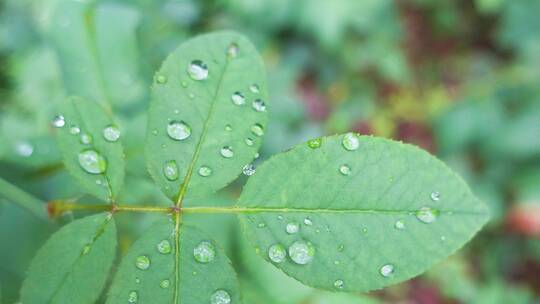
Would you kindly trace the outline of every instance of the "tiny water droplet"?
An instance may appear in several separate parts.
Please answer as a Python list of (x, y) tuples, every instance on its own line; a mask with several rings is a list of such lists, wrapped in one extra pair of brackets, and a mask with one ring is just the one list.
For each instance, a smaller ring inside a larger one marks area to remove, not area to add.
[(207, 241), (202, 241), (194, 248), (193, 253), (195, 260), (201, 263), (208, 263), (213, 261), (215, 257), (215, 248), (213, 244), (211, 242)]
[(431, 200), (435, 201), (439, 201), (440, 199), (440, 193), (437, 191), (433, 191), (435, 192), (432, 192), (430, 196)]
[(320, 147), (321, 147), (322, 141), (320, 138), (318, 138), (314, 139), (308, 140), (307, 145), (312, 149), (316, 149)]
[(380, 269), (380, 274), (385, 277), (389, 277), (393, 275), (394, 271), (394, 266), (391, 264), (385, 264), (387, 265), (383, 265)]
[(179, 170), (177, 164), (175, 160), (171, 160), (166, 162), (165, 161), (163, 168), (163, 173), (167, 180), (172, 181), (177, 180), (179, 176)]
[(74, 126), (71, 126), (70, 130), (70, 134), (75, 135), (79, 134), (81, 130), (80, 129), (77, 125), (72, 125)]
[(226, 131), (232, 131), (233, 129), (231, 125), (226, 125), (225, 128)]
[(164, 84), (166, 83), (168, 79), (167, 76), (163, 75), (157, 75), (156, 77), (156, 81), (160, 84)]
[(394, 225), (395, 228), (399, 230), (402, 230), (406, 228), (405, 222), (402, 220), (397, 220)]
[(185, 88), (189, 85), (188, 84), (184, 79), (182, 82), (181, 80), (181, 85), (184, 89)]
[(256, 84), (252, 84), (249, 89), (250, 89), (251, 92), (256, 94), (260, 92), (259, 86)]
[(350, 175), (351, 171), (351, 168), (349, 166), (345, 165), (341, 165), (339, 169), (339, 172), (343, 175)]
[(260, 228), (265, 228), (266, 227), (266, 223), (262, 222), (258, 224), (257, 227)]
[(135, 291), (131, 291), (130, 293), (129, 291), (128, 298), (128, 303), (137, 303), (138, 299), (138, 293)]
[(135, 281), (136, 284), (140, 284), (141, 281), (140, 278), (136, 278)]
[(299, 230), (299, 224), (296, 222), (291, 222), (286, 225), (286, 232), (289, 234), (296, 234)]
[(167, 133), (169, 137), (175, 140), (180, 140), (178, 141), (184, 140), (190, 137), (191, 133), (191, 129), (185, 122), (181, 121), (172, 121), (168, 124), (167, 129)]
[(135, 264), (137, 268), (141, 270), (145, 270), (149, 268), (150, 266), (150, 260), (147, 256), (143, 255), (136, 257), (136, 261)]
[(246, 145), (251, 146), (253, 146), (254, 142), (253, 139), (250, 138), (246, 138), (245, 141)]
[(207, 78), (208, 76), (208, 68), (206, 64), (203, 61), (199, 60), (193, 60), (188, 66), (188, 73), (191, 78), (195, 80), (203, 80)]
[(19, 155), (23, 157), (29, 157), (33, 154), (34, 150), (34, 148), (31, 143), (24, 141), (23, 142), (19, 142), (15, 144), (15, 152)]
[(207, 177), (211, 175), (212, 173), (212, 169), (209, 167), (205, 166), (201, 166), (198, 171), (198, 174), (203, 177)]
[(232, 94), (231, 99), (233, 103), (234, 104), (240, 106), (245, 104), (245, 97), (240, 92), (236, 92)]
[(268, 256), (271, 261), (275, 263), (281, 263), (285, 261), (286, 255), (287, 254), (286, 249), (282, 244), (274, 244), (269, 248), (268, 252)]
[(259, 137), (263, 136), (264, 134), (264, 130), (262, 126), (263, 125), (257, 124), (253, 124), (250, 129), (253, 134)]
[(340, 244), (338, 247), (338, 251), (341, 252), (343, 252), (345, 247), (344, 244)]
[(158, 252), (162, 253), (163, 254), (169, 254), (171, 251), (171, 245), (169, 241), (167, 240), (162, 240), (157, 244), (157, 248)]
[(260, 154), (259, 153), (255, 153), (254, 158), (254, 159), (258, 159), (260, 156)]
[(368, 229), (364, 227), (362, 230), (363, 233), (366, 234), (368, 233)]
[(65, 126), (65, 119), (63, 115), (58, 115), (54, 117), (52, 121), (52, 126), (56, 128), (61, 128)]
[(228, 46), (227, 51), (227, 57), (230, 58), (236, 58), (238, 54), (239, 50), (239, 47), (237, 43), (232, 43)]
[(191, 93), (189, 93), (188, 96), (190, 99), (194, 99), (195, 98), (195, 94)]
[(152, 132), (151, 133), (156, 136), (157, 134), (158, 136), (158, 131), (156, 130), (152, 130)]
[(334, 265), (340, 265), (340, 261), (339, 260), (335, 260), (334, 263)]
[(223, 156), (225, 158), (232, 158), (234, 155), (234, 153), (231, 147), (229, 146), (224, 146), (220, 151), (221, 156)]
[(305, 222), (303, 223), (307, 226), (312, 226), (313, 222), (312, 221), (309, 217), (306, 217), (303, 222)]
[(213, 304), (230, 304), (231, 302), (231, 298), (228, 292), (224, 290), (217, 290), (211, 295), (210, 299), (210, 303)]
[(435, 221), (438, 215), (438, 211), (432, 208), (428, 207), (421, 207), (416, 213), (416, 218), (425, 223), (431, 223)]
[(252, 107), (255, 111), (259, 112), (263, 112), (266, 111), (266, 106), (264, 102), (260, 99), (257, 99), (252, 102)]
[(95, 150), (86, 150), (79, 153), (78, 158), (79, 163), (83, 170), (88, 173), (95, 174), (100, 174), (105, 172), (107, 167), (107, 163), (104, 157)]
[(334, 283), (334, 287), (338, 289), (342, 289), (344, 286), (344, 281), (340, 279), (336, 280)]
[(115, 142), (119, 139), (121, 134), (119, 129), (116, 126), (110, 125), (103, 129), (103, 136), (107, 141), (111, 142)]
[(311, 243), (301, 240), (303, 241), (296, 241), (289, 247), (288, 251), (291, 258), (296, 264), (305, 265), (311, 262), (315, 255), (315, 249)]
[(352, 151), (357, 150), (359, 147), (359, 139), (356, 133), (348, 133), (344, 135), (342, 142), (343, 147), (347, 150)]
[(283, 220), (283, 216), (282, 215), (278, 215), (277, 218), (279, 220)]
[(92, 143), (93, 139), (91, 135), (86, 133), (82, 133), (84, 134), (81, 134), (80, 140), (82, 144), (88, 145), (88, 144)]
[(243, 174), (247, 176), (252, 176), (256, 171), (255, 166), (252, 164), (248, 164), (244, 166), (242, 170)]
[(164, 289), (168, 288), (170, 285), (170, 280), (166, 279), (162, 280), (160, 283), (160, 287)]

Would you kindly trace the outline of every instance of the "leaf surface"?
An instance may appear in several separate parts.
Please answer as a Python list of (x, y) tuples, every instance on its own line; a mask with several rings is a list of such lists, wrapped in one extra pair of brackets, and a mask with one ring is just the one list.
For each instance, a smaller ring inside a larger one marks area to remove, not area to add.
[[(174, 222), (168, 219), (161, 219), (156, 222), (130, 249), (122, 261), (113, 283), (107, 302), (111, 304), (118, 303), (126, 303), (134, 299), (139, 303), (177, 303), (188, 304), (209, 303), (212, 296), (215, 292), (221, 290), (228, 293), (232, 303), (241, 303), (236, 276), (230, 262), (220, 247), (209, 237), (196, 228), (184, 225), (180, 226), (179, 251), (175, 250), (176, 243), (174, 239), (175, 231)], [(203, 241), (214, 245), (215, 253), (214, 259), (207, 263), (198, 262), (194, 257), (194, 251)]]
[[(261, 139), (266, 127), (266, 111), (256, 100), (267, 102), (265, 75), (262, 61), (254, 47), (246, 38), (233, 32), (219, 32), (203, 35), (189, 40), (178, 47), (165, 61), (155, 77), (152, 92), (152, 100), (149, 112), (146, 146), (146, 156), (150, 174), (169, 198), (180, 201), (183, 196), (199, 196), (210, 193), (225, 186), (237, 176), (245, 165), (252, 161), (260, 145)], [(164, 173), (164, 167), (172, 162), (177, 174), (167, 177)], [(170, 136), (169, 127), (172, 127), (174, 136)], [(238, 53), (233, 55), (235, 47)], [(260, 111), (256, 111), (257, 104)]]
[[(112, 201), (121, 190), (124, 179), (125, 163), (122, 145), (119, 138), (115, 141), (107, 140), (104, 135), (105, 129), (112, 127), (118, 129), (111, 119), (98, 104), (79, 97), (70, 97), (61, 107), (60, 113), (64, 118), (64, 126), (57, 128), (58, 144), (64, 159), (64, 163), (69, 172), (74, 176), (87, 192), (107, 201)], [(89, 165), (91, 170), (85, 169), (83, 164)], [(102, 156), (96, 161), (98, 155)]]
[(65, 226), (53, 235), (38, 252), (30, 265), (29, 272), (21, 291), (21, 302), (26, 303), (94, 303), (99, 297), (104, 286), (116, 252), (116, 226), (109, 214), (98, 214), (77, 220)]
[[(368, 291), (406, 280), (423, 272), (464, 245), (488, 220), (487, 208), (471, 192), (464, 182), (440, 161), (418, 148), (384, 139), (360, 136), (356, 150), (345, 150), (343, 143), (344, 135), (322, 138), (319, 149), (303, 144), (272, 158), (259, 167), (256, 174), (249, 179), (239, 200), (238, 207), (245, 209), (246, 214), (240, 215), (245, 230), (264, 258), (269, 261), (269, 247), (279, 243), (289, 252), (283, 262), (272, 263), (291, 276), (310, 286), (331, 290), (354, 291)], [(310, 248), (311, 260), (302, 265), (302, 252), (290, 253), (295, 248)], [(287, 228), (288, 224), (298, 225), (298, 232)], [(304, 242), (305, 246), (292, 246), (297, 242)]]

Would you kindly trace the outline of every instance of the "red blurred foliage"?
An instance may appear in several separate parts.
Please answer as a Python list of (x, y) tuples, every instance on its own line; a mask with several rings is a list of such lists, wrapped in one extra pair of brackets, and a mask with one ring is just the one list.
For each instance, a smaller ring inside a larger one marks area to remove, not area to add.
[(510, 231), (532, 237), (540, 237), (540, 203), (531, 203), (529, 204), (520, 204), (515, 206), (510, 209), (507, 215), (506, 219), (506, 223)]
[(324, 121), (328, 117), (330, 110), (326, 96), (318, 90), (317, 84), (312, 76), (308, 74), (303, 77), (297, 84), (297, 89), (300, 97), (306, 108), (309, 118), (316, 121)]
[(398, 124), (396, 131), (395, 138), (404, 142), (411, 143), (419, 146), (433, 154), (436, 152), (435, 145), (432, 132), (430, 128), (424, 124), (416, 123), (408, 121), (403, 121)]

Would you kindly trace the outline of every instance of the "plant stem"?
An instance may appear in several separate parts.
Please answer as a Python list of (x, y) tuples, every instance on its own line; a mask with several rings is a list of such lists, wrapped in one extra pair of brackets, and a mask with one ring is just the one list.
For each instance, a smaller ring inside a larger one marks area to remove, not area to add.
[(0, 179), (0, 196), (5, 198), (6, 200), (17, 204), (31, 213), (37, 217), (41, 219), (47, 220), (48, 216), (45, 202), (26, 192), (12, 184), (1, 178)]

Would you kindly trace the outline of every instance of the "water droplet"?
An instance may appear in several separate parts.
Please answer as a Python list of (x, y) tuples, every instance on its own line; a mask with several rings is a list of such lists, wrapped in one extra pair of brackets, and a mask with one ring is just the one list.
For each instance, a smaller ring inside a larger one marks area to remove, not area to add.
[(260, 89), (258, 85), (256, 84), (252, 84), (249, 89), (250, 89), (251, 92), (256, 94), (260, 92)]
[(236, 58), (238, 54), (239, 50), (239, 47), (237, 43), (232, 43), (228, 46), (227, 51), (227, 57), (230, 58)]
[(189, 93), (188, 96), (190, 99), (194, 99), (195, 98), (195, 94), (191, 93)]
[(141, 281), (140, 278), (136, 278), (135, 281), (136, 284), (140, 284)]
[(198, 174), (203, 177), (207, 177), (211, 175), (212, 173), (212, 169), (209, 167), (205, 166), (201, 166), (198, 171)]
[(111, 125), (103, 129), (103, 136), (107, 141), (111, 142), (115, 142), (119, 139), (121, 134), (119, 129), (115, 126)]
[(152, 130), (152, 132), (151, 133), (156, 136), (157, 134), (158, 136), (158, 131), (156, 130)]
[(70, 130), (70, 134), (75, 135), (79, 134), (81, 130), (80, 129), (77, 125), (72, 125), (74, 126), (71, 126)]
[(181, 80), (181, 85), (184, 89), (185, 88), (189, 85), (188, 84), (187, 82), (183, 80), (182, 82)]
[(286, 232), (289, 234), (294, 234), (298, 232), (299, 230), (299, 224), (295, 222), (291, 222), (286, 225)]
[(85, 255), (89, 253), (91, 248), (91, 246), (89, 245), (85, 245), (82, 250), (82, 254)]
[(202, 241), (194, 248), (193, 253), (195, 260), (201, 263), (208, 263), (214, 260), (215, 256), (215, 248), (213, 244), (208, 241)]
[(251, 146), (253, 146), (254, 142), (253, 139), (250, 138), (246, 138), (245, 141), (246, 145)]
[(435, 221), (438, 215), (438, 211), (432, 208), (428, 207), (421, 207), (416, 213), (416, 217), (421, 221), (425, 223), (431, 223)]
[(256, 171), (255, 166), (252, 164), (248, 164), (244, 166), (242, 170), (243, 174), (247, 176), (252, 176)]
[(29, 157), (33, 154), (34, 150), (34, 148), (31, 143), (24, 141), (23, 142), (19, 142), (15, 144), (15, 152), (19, 155), (23, 157)]
[(334, 283), (334, 287), (338, 289), (342, 289), (344, 286), (344, 281), (340, 279), (336, 280)]
[(340, 261), (339, 260), (335, 260), (334, 263), (334, 265), (340, 265)]
[(208, 68), (206, 64), (200, 60), (193, 60), (188, 66), (188, 73), (191, 78), (195, 80), (203, 80), (207, 78), (208, 76)]
[(268, 256), (271, 261), (275, 263), (281, 263), (285, 261), (286, 255), (286, 248), (281, 244), (274, 244), (269, 248), (268, 252)]
[(380, 274), (385, 277), (389, 277), (393, 275), (394, 271), (394, 266), (391, 264), (385, 264), (387, 265), (383, 265), (380, 269)]
[(441, 241), (446, 241), (446, 237), (444, 236), (442, 236), (440, 237)]
[(296, 241), (289, 247), (288, 251), (291, 258), (296, 264), (305, 265), (309, 263), (313, 260), (315, 253), (315, 249), (310, 242), (300, 241)]
[(320, 147), (322, 143), (322, 140), (319, 138), (315, 138), (317, 139), (312, 139), (307, 142), (308, 147), (313, 148), (311, 149), (316, 149)]
[(157, 75), (156, 77), (156, 81), (161, 84), (165, 84), (166, 83), (168, 79), (167, 76), (163, 75)]
[(145, 270), (149, 268), (150, 266), (150, 260), (147, 256), (143, 255), (137, 257), (136, 262), (135, 264), (137, 268), (141, 270)]
[(135, 291), (131, 291), (128, 295), (128, 303), (137, 303), (138, 299), (138, 293)]
[(351, 168), (349, 166), (345, 165), (341, 165), (339, 169), (340, 173), (344, 175), (350, 175), (351, 171)]
[(163, 173), (167, 179), (167, 180), (172, 181), (177, 180), (179, 176), (179, 172), (177, 164), (175, 160), (172, 160), (165, 162), (163, 168)]
[(264, 135), (264, 131), (262, 125), (258, 124), (253, 124), (250, 129), (253, 134), (259, 137), (263, 136)]
[(439, 201), (440, 199), (440, 193), (437, 191), (433, 191), (435, 192), (432, 192), (430, 196), (431, 200), (435, 201)]
[(226, 125), (225, 128), (226, 131), (232, 131), (232, 129), (233, 129), (231, 125)]
[(303, 222), (305, 222), (303, 223), (307, 226), (312, 226), (313, 222), (312, 221), (309, 217), (306, 217)]
[(266, 223), (262, 222), (258, 224), (257, 227), (260, 228), (265, 228), (266, 227)]
[(344, 244), (340, 244), (337, 249), (338, 249), (339, 252), (343, 252), (345, 247)]
[(368, 233), (368, 229), (364, 227), (363, 229), (362, 227), (362, 231), (365, 235), (366, 234)]
[(222, 156), (226, 158), (232, 158), (234, 155), (234, 153), (231, 147), (229, 146), (224, 146), (220, 151), (221, 156)]
[(63, 115), (58, 115), (54, 117), (52, 121), (52, 126), (56, 128), (61, 128), (65, 126), (65, 119)]
[(278, 215), (277, 218), (279, 220), (283, 220), (283, 216), (282, 215)]
[(179, 140), (179, 141), (187, 139), (191, 134), (191, 129), (185, 122), (181, 121), (172, 121), (168, 124), (167, 129), (167, 133), (169, 137), (175, 140)]
[(82, 144), (88, 145), (88, 144), (92, 143), (93, 139), (91, 135), (86, 133), (82, 133), (84, 134), (81, 134), (80, 140)]
[(245, 97), (240, 92), (236, 92), (232, 94), (231, 99), (233, 103), (233, 104), (238, 105), (244, 105), (245, 103)]
[(166, 279), (162, 280), (160, 283), (160, 287), (164, 289), (168, 288), (170, 285), (170, 280)]
[(342, 142), (343, 147), (347, 150), (351, 151), (356, 150), (359, 148), (359, 139), (357, 135), (357, 134), (352, 133), (348, 133), (344, 135)]
[(405, 222), (402, 220), (397, 220), (394, 225), (395, 228), (399, 230), (402, 230), (406, 228)]
[(254, 159), (258, 159), (260, 156), (260, 154), (259, 153), (255, 153), (254, 158)]
[(169, 254), (171, 251), (171, 245), (169, 241), (167, 240), (162, 240), (157, 244), (157, 248), (158, 252), (162, 253), (163, 254)]
[(258, 112), (262, 112), (266, 111), (266, 107), (265, 103), (261, 100), (260, 99), (256, 99), (256, 100), (252, 102), (252, 108)]
[(230, 304), (231, 302), (231, 298), (228, 292), (224, 290), (217, 290), (211, 295), (210, 299), (210, 303), (213, 304)]
[(99, 174), (104, 173), (107, 167), (107, 163), (104, 157), (95, 150), (86, 150), (79, 153), (78, 156), (78, 160), (81, 167), (87, 172), (93, 174)]

